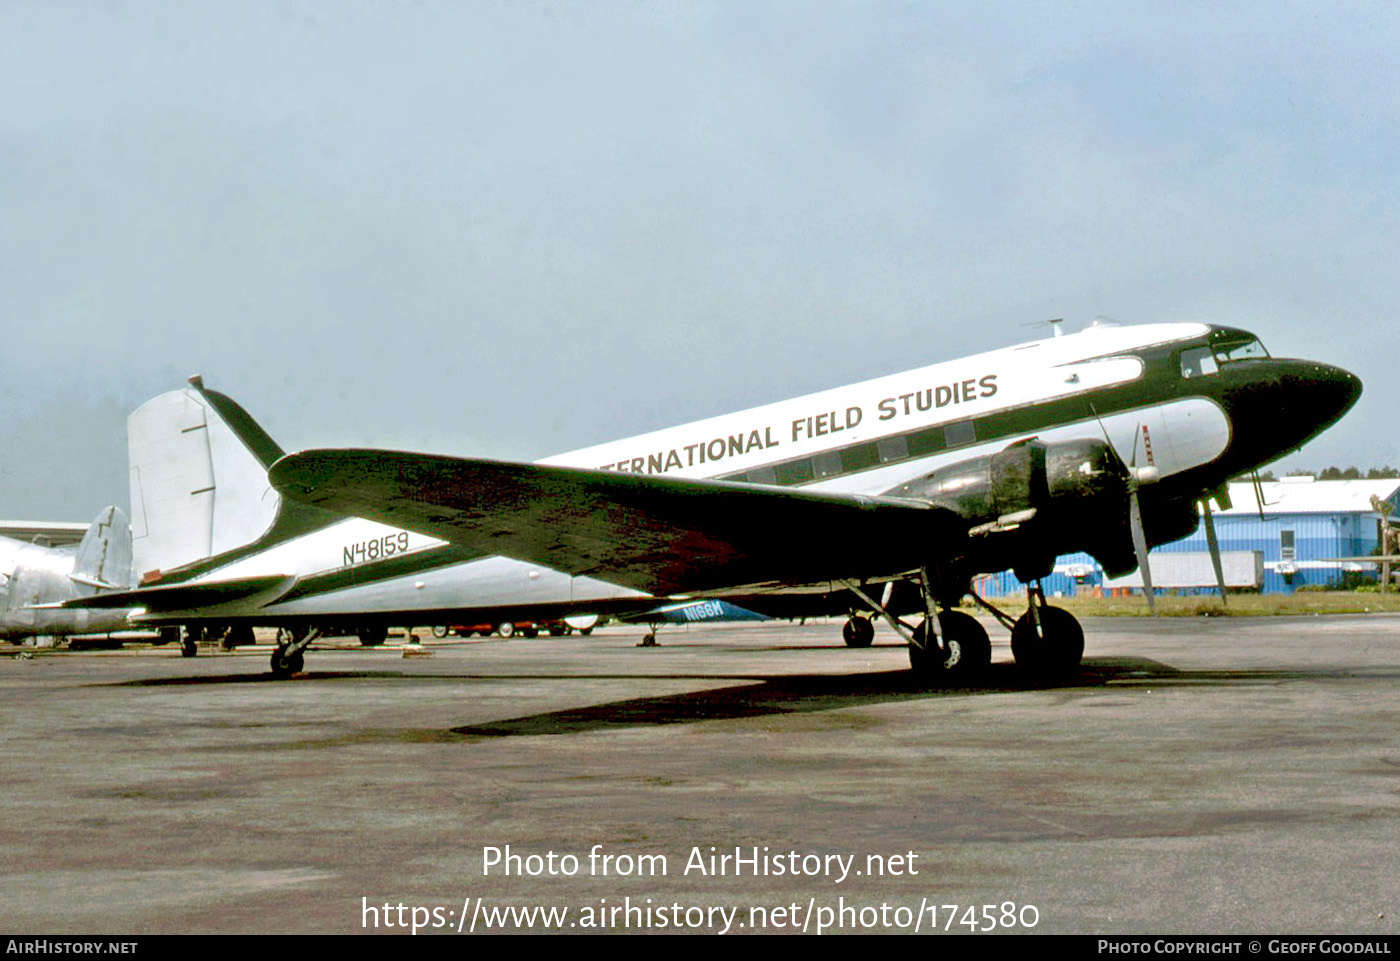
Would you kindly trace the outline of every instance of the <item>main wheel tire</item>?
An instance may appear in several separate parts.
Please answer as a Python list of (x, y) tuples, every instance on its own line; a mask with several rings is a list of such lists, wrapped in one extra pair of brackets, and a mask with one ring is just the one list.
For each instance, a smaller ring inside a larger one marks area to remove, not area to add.
[(523, 629), (522, 634), (528, 639), (535, 639), (539, 634), (539, 629), (533, 625)]
[(870, 618), (852, 616), (843, 626), (842, 631), (843, 640), (847, 647), (856, 648), (866, 648), (872, 645), (874, 634), (874, 627)]
[(387, 636), (387, 628), (381, 627), (361, 629), (357, 635), (363, 647), (375, 647), (383, 644)]
[[(990, 640), (984, 628), (974, 617), (963, 612), (950, 610), (941, 613), (939, 623), (947, 654), (940, 659), (937, 648), (911, 644), (909, 648), (911, 667), (916, 674), (925, 679), (943, 684), (958, 684), (970, 682), (984, 673), (990, 664), (991, 654)], [(926, 624), (922, 623), (914, 631), (915, 640), (923, 644), (926, 634)]]
[(447, 637), (449, 631), (448, 626), (440, 625), (432, 627), (432, 635), (438, 639), (443, 639)]
[(501, 637), (507, 639), (513, 636), (515, 632), (514, 625), (510, 622), (505, 622), (498, 625), (495, 632)]
[(1018, 667), (1035, 673), (1052, 676), (1073, 673), (1081, 663), (1084, 647), (1084, 637), (1082, 627), (1074, 616), (1062, 609), (1047, 606), (1040, 610), (1043, 637), (1037, 635), (1034, 623), (1029, 612), (1018, 619), (1012, 629), (1011, 642), (1012, 652)]

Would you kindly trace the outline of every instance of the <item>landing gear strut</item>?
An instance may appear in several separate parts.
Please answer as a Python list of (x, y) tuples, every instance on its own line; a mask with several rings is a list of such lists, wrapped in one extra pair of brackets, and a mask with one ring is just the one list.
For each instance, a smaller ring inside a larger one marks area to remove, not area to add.
[(1018, 666), (1025, 670), (1044, 675), (1062, 675), (1074, 672), (1080, 665), (1084, 648), (1084, 634), (1081, 626), (1075, 617), (1063, 609), (1047, 606), (1041, 584), (1037, 581), (1028, 586), (1029, 609), (1012, 625), (1011, 638), (1012, 653)]

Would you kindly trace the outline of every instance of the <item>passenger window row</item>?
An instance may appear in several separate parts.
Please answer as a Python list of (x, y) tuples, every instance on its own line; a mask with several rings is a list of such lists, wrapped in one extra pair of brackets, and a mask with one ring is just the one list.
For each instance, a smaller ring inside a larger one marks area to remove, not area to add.
[(886, 464), (940, 452), (949, 448), (965, 446), (977, 441), (977, 431), (972, 420), (925, 429), (907, 434), (888, 437), (748, 471), (724, 475), (719, 479), (760, 484), (791, 486), (855, 472)]

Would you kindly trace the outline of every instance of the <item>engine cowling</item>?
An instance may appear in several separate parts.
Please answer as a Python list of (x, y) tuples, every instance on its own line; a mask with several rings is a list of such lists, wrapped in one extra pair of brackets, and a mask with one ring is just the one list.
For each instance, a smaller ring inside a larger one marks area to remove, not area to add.
[(947, 466), (886, 492), (895, 496), (917, 498), (957, 512), (968, 521), (971, 535), (968, 556), (964, 559), (971, 572), (990, 572), (1011, 569), (1026, 582), (1050, 574), (1056, 555), (1083, 550), (1096, 557), (1106, 568), (1121, 569), (1126, 555), (1129, 570), (1133, 566), (1131, 536), (1127, 527), (1129, 472), (1116, 452), (1104, 440), (1080, 439), (1048, 443), (1035, 439), (1015, 443), (996, 453)]

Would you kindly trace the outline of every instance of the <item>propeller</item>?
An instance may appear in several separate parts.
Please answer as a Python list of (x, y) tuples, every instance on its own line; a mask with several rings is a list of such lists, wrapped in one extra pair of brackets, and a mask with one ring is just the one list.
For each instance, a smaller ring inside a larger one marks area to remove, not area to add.
[(1155, 614), (1155, 592), (1152, 584), (1149, 551), (1143, 527), (1139, 495), (1139, 489), (1143, 484), (1155, 482), (1160, 476), (1156, 466), (1150, 466), (1139, 469), (1136, 465), (1137, 446), (1141, 428), (1140, 423), (1135, 429), (1127, 482), (1129, 501), (1129, 525), (1136, 559), (1143, 578), (1144, 590), (1150, 613)]
[[(1149, 552), (1144, 531), (1138, 490), (1143, 484), (1152, 483), (1159, 479), (1160, 473), (1154, 465), (1139, 469), (1136, 465), (1138, 439), (1142, 432), (1142, 423), (1135, 424), (1132, 450), (1127, 468), (1126, 486), (1129, 502), (1129, 526), (1136, 560), (1143, 577), (1144, 591), (1150, 612), (1155, 615), (1155, 593), (1152, 585)], [(1101, 416), (1091, 402), (1090, 408), (1099, 424), (1109, 450), (1117, 453)]]
[(1203, 513), (1203, 517), (1208, 547), (1215, 574), (1221, 600), (1223, 606), (1228, 604), (1226, 587), (1220, 551), (1208, 496), (1200, 500)]

